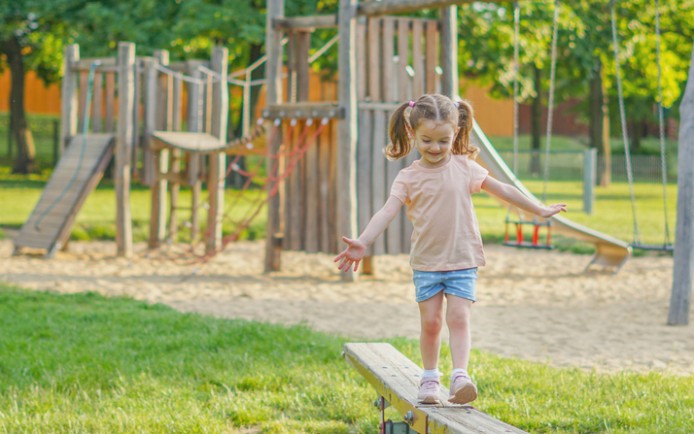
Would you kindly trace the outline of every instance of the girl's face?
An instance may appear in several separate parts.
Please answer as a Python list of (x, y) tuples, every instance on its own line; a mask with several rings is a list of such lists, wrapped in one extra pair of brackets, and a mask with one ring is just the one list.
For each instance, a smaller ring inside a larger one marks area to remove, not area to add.
[(427, 167), (438, 167), (447, 163), (450, 159), (452, 144), (457, 134), (459, 129), (449, 122), (430, 120), (421, 120), (419, 125), (414, 132), (416, 146), (421, 156), (421, 164)]

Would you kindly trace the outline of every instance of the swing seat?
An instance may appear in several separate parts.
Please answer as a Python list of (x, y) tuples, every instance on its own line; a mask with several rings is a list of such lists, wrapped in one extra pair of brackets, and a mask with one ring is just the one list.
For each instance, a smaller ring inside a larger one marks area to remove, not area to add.
[(674, 245), (666, 243), (660, 244), (652, 244), (634, 243), (629, 244), (634, 250), (653, 251), (658, 251), (670, 253), (674, 253)]
[[(549, 220), (545, 221), (523, 220), (511, 220), (507, 217), (505, 220), (505, 232), (503, 245), (506, 246), (519, 248), (540, 249), (549, 250), (553, 249), (551, 242), (551, 224)], [(531, 241), (524, 241), (523, 225), (532, 225), (533, 229)], [(516, 236), (515, 240), (511, 240), (509, 234), (509, 224), (514, 224), (516, 229)], [(545, 240), (545, 243), (540, 243), (540, 227), (546, 227), (547, 229)]]

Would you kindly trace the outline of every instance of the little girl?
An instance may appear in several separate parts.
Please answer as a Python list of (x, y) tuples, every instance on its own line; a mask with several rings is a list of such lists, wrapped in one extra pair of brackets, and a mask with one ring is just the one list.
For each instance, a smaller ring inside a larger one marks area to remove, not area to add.
[(444, 296), (446, 300), (445, 320), (448, 326), (453, 369), (451, 377), (449, 402), (465, 405), (477, 398), (477, 389), (467, 371), (471, 346), (470, 313), (475, 297), (477, 267), (485, 265), (484, 252), (471, 194), (484, 190), (528, 212), (547, 218), (567, 209), (565, 203), (544, 206), (529, 199), (513, 186), (495, 180), (474, 159), (479, 150), (469, 143), (474, 113), (466, 101), (454, 102), (444, 95), (429, 94), (403, 104), (391, 116), (389, 128), (391, 143), (385, 150), (388, 159), (404, 158), (415, 146), (422, 157), (400, 171), (393, 183), (390, 196), (381, 210), (377, 212), (357, 239), (341, 238), (349, 246), (334, 258), (340, 270), (357, 269), (368, 248), (399, 212), (403, 205), (407, 205), (407, 215), (413, 225), (410, 261), (421, 323), (420, 348), (424, 368), (418, 395), (420, 403), (437, 404), (441, 373), (437, 370), (440, 347), (440, 334), (444, 317)]

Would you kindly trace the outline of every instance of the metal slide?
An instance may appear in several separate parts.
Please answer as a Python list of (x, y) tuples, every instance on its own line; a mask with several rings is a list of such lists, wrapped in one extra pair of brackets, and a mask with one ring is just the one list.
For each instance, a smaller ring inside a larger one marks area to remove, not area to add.
[[(573, 222), (564, 217), (558, 215), (551, 218), (553, 230), (568, 237), (580, 240), (595, 245), (596, 253), (586, 268), (592, 265), (598, 265), (606, 267), (614, 267), (617, 272), (631, 255), (631, 248), (628, 243), (608, 235)], [(480, 127), (475, 121), (473, 128), (472, 137), (473, 144), (480, 148), (480, 155), (481, 162), (496, 179), (513, 185), (530, 198), (537, 199), (521, 182), (498, 154)]]

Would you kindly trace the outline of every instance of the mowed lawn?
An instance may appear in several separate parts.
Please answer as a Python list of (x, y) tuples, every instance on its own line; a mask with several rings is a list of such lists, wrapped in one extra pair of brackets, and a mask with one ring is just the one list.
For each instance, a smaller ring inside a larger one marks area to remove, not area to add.
[[(634, 220), (628, 184), (614, 182), (608, 187), (595, 187), (596, 196), (593, 213), (589, 215), (583, 212), (583, 187), (580, 181), (556, 181), (547, 183), (546, 202), (566, 202), (570, 210), (564, 216), (580, 224), (629, 242), (634, 240)], [(9, 174), (9, 169), (0, 167), (0, 201), (4, 207), (0, 217), (0, 227), (19, 229), (28, 217), (39, 198), (48, 176), (32, 175), (28, 177)], [(115, 239), (115, 193), (111, 182), (103, 180), (99, 187), (87, 199), (77, 218), (72, 234), (72, 239)], [(637, 183), (634, 188), (637, 221), (641, 243), (662, 244), (665, 238), (665, 215), (662, 185), (655, 183)], [(264, 190), (253, 189), (242, 192), (227, 188), (223, 228), (225, 235), (239, 230), (238, 222), (260, 205), (261, 210), (249, 226), (241, 231), (241, 238), (251, 239), (264, 238), (266, 217), (264, 210)], [(475, 207), (483, 236), (487, 242), (497, 242), (503, 239), (505, 227), (504, 221), (509, 212), (490, 196), (483, 193), (474, 196)], [(131, 192), (131, 208), (135, 241), (147, 240), (151, 206), (149, 189), (142, 186), (134, 185)], [(668, 203), (667, 212), (670, 237), (674, 241), (677, 188), (676, 184), (667, 184)], [(180, 241), (187, 241), (189, 232), (190, 209), (184, 209), (177, 212)], [(559, 237), (557, 241), (559, 247), (580, 252), (590, 251), (592, 247)], [(524, 183), (529, 190), (541, 197), (544, 187), (542, 180), (532, 180)], [(191, 190), (183, 189), (180, 195), (180, 205), (189, 207), (191, 202)], [(198, 210), (203, 226), (205, 222), (205, 210), (203, 206)], [(207, 196), (203, 191), (203, 202)]]
[[(170, 308), (121, 298), (107, 298), (91, 293), (65, 295), (0, 286), (0, 432), (101, 433), (125, 432), (208, 433), (376, 433), (379, 415), (372, 404), (377, 395), (340, 356), (345, 339), (311, 331), (303, 326), (287, 327), (179, 313)], [(626, 373), (607, 375), (572, 369), (557, 369), (541, 364), (503, 358), (473, 350), (472, 374), (482, 391), (475, 407), (532, 433), (694, 433), (694, 377)], [(417, 341), (390, 340), (397, 348), (419, 364)], [(448, 370), (448, 347), (443, 347), (444, 372)], [(400, 420), (398, 415), (389, 410), (389, 418)]]

